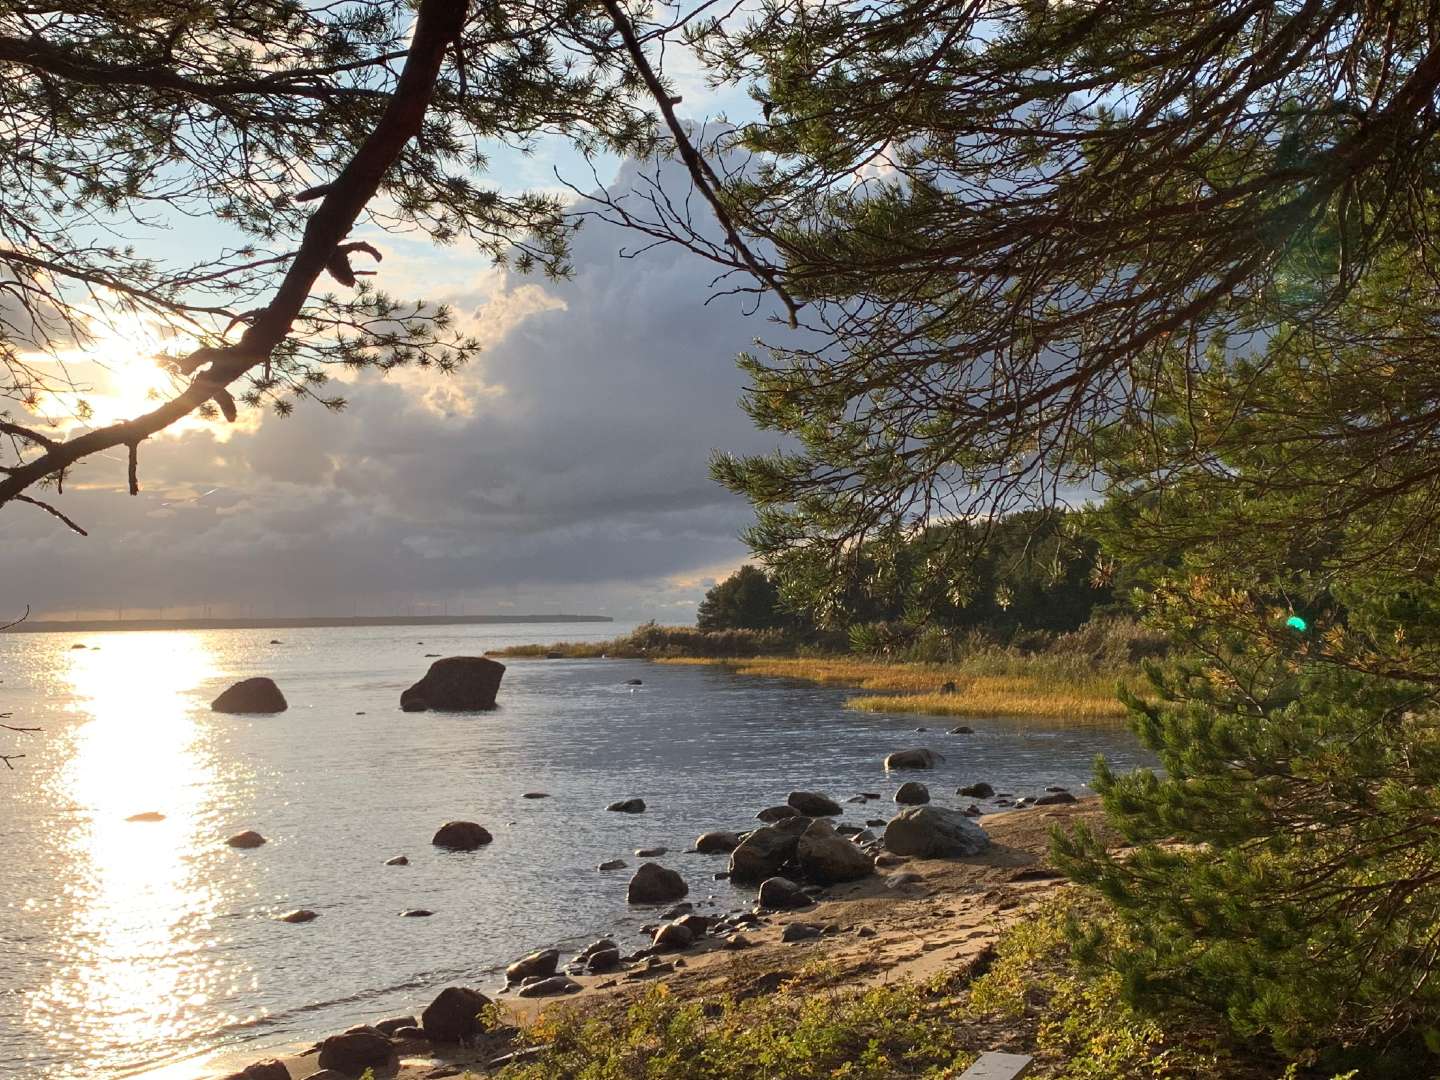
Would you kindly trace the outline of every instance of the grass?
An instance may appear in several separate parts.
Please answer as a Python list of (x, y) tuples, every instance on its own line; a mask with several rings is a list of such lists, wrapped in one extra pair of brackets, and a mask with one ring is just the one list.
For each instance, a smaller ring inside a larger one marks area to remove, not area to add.
[(764, 657), (752, 659), (664, 658), (657, 663), (717, 664), (742, 675), (792, 678), (824, 685), (851, 686), (871, 692), (847, 699), (846, 707), (863, 711), (917, 713), (963, 717), (1028, 716), (1085, 721), (1121, 720), (1127, 713), (1115, 695), (1118, 682), (1135, 675), (1133, 669), (1120, 668), (1098, 672), (1046, 656), (1018, 657), (1000, 649), (961, 662), (940, 664), (849, 658)]

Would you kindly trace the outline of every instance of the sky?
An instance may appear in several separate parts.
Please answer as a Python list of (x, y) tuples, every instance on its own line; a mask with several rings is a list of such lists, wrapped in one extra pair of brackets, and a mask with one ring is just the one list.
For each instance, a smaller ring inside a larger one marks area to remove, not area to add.
[[(32, 507), (7, 507), (0, 522), (0, 614), (29, 605), (38, 617), (458, 613), (585, 613), (689, 624), (703, 592), (746, 559), (738, 534), (752, 519), (748, 504), (711, 482), (706, 464), (713, 450), (774, 450), (776, 436), (757, 432), (738, 405), (743, 380), (733, 360), (758, 337), (787, 332), (732, 298), (711, 299), (713, 267), (674, 247), (624, 259), (637, 238), (593, 220), (576, 236), (573, 279), (557, 284), (494, 269), (478, 257), (403, 237), (383, 237), (379, 285), (396, 295), (447, 301), (485, 343), (483, 354), (453, 377), (415, 371), (363, 377), (345, 392), (351, 406), (339, 414), (302, 406), (288, 419), (251, 411), (234, 427), (192, 420), (141, 446), (141, 495), (126, 495), (123, 454), (94, 459), (71, 478), (58, 504), (91, 533), (80, 538)], [(552, 162), (537, 156), (499, 158), (496, 178), (514, 188), (543, 183)], [(638, 165), (615, 161), (612, 191), (632, 184)]]

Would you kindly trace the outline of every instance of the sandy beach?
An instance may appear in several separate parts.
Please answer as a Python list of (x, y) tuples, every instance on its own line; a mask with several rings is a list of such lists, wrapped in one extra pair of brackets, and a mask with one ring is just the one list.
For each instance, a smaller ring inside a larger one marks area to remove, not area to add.
[[(1070, 805), (1036, 807), (987, 816), (979, 820), (993, 840), (989, 851), (967, 859), (899, 859), (862, 881), (830, 888), (819, 903), (796, 911), (764, 915), (764, 923), (744, 933), (753, 946), (743, 950), (727, 950), (718, 938), (706, 938), (688, 950), (658, 957), (649, 968), (639, 962), (623, 972), (574, 977), (583, 990), (561, 998), (523, 999), (477, 987), (498, 1002), (515, 1027), (527, 1026), (544, 1010), (578, 1010), (591, 1015), (619, 1009), (660, 982), (685, 1000), (716, 995), (819, 991), (909, 980), (917, 981), (982, 963), (1003, 931), (1040, 901), (1069, 885), (1046, 861), (1051, 827), (1082, 821), (1102, 830), (1103, 818), (1097, 798)], [(513, 1032), (502, 1032), (482, 1045), (470, 1048), (436, 1046), (421, 1040), (399, 1040), (400, 1080), (433, 1080), (470, 1073), (484, 1075), (498, 1070), (512, 1050)], [(318, 1071), (314, 1049), (281, 1058), (293, 1079), (301, 1080)], [(820, 936), (805, 941), (782, 942), (786, 925), (803, 922), (822, 929)], [(205, 1075), (222, 1076), (248, 1062), (229, 1061)], [(356, 1016), (357, 1025), (382, 1018)], [(427, 1004), (417, 999), (416, 1014)]]

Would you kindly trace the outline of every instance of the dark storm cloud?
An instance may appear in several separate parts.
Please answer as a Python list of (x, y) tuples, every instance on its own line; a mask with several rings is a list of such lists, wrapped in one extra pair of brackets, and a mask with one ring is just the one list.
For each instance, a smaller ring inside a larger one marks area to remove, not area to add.
[(20, 507), (4, 511), (3, 600), (52, 610), (227, 603), (293, 611), (345, 611), (467, 594), (478, 608), (502, 598), (517, 605), (606, 606), (617, 614), (658, 614), (698, 597), (707, 572), (731, 566), (745, 554), (735, 535), (751, 517), (745, 504), (709, 481), (706, 462), (712, 449), (767, 449), (774, 440), (755, 432), (737, 403), (742, 383), (733, 358), (767, 327), (731, 298), (705, 304), (713, 271), (687, 252), (664, 248), (630, 260), (617, 253), (635, 238), (592, 221), (578, 236), (573, 281), (539, 286), (437, 255), (397, 259), (422, 281), (385, 280), (387, 289), (446, 295), (491, 343), (479, 361), (452, 381), (410, 374), (392, 382), (366, 377), (349, 393), (351, 408), (338, 416), (305, 409), (286, 421), (267, 415), (257, 432), (238, 432), (222, 444), (206, 430), (155, 441), (142, 452), (142, 496), (123, 495), (123, 462), (101, 461), (85, 472), (91, 490), (67, 490), (64, 507), (93, 530), (89, 540), (61, 534), (48, 518)]

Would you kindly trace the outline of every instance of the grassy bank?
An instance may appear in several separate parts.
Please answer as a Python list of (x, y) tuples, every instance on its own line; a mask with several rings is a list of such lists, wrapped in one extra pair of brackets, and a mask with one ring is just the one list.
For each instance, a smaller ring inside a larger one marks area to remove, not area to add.
[(629, 635), (603, 642), (535, 644), (508, 648), (495, 655), (516, 658), (637, 658), (663, 663), (714, 664), (744, 675), (790, 678), (826, 685), (850, 686), (864, 692), (846, 701), (847, 707), (862, 710), (962, 717), (1027, 716), (1100, 723), (1122, 719), (1126, 714), (1115, 693), (1120, 684), (1138, 684), (1138, 661), (1155, 643), (1132, 623), (1113, 619), (1045, 640), (1028, 648), (998, 645), (972, 638), (955, 642), (937, 653), (913, 650), (908, 653), (883, 657), (848, 655), (797, 642), (776, 631), (702, 631), (691, 628), (647, 625)]

